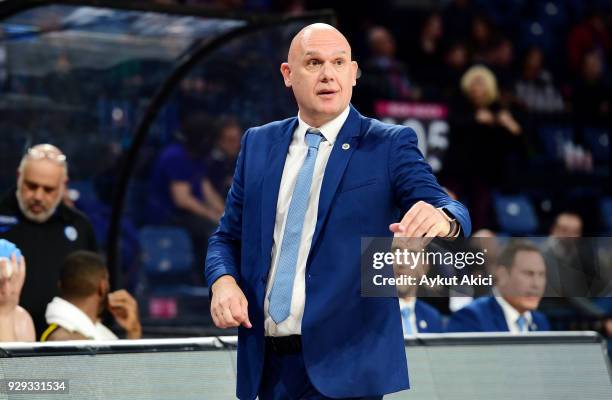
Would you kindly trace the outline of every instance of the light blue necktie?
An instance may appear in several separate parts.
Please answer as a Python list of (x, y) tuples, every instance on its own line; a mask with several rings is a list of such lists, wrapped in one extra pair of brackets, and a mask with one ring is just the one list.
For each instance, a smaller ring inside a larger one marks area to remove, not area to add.
[(527, 320), (525, 316), (523, 315), (521, 315), (518, 317), (516, 322), (520, 332), (528, 332), (527, 325)]
[(408, 307), (406, 307), (401, 309), (402, 323), (405, 336), (406, 335), (413, 335), (413, 331), (412, 326), (410, 322), (411, 309)]
[(293, 285), (295, 277), (295, 272), (305, 215), (307, 209), (313, 173), (319, 145), (323, 138), (318, 130), (311, 127), (305, 137), (308, 147), (308, 152), (298, 175), (288, 211), (277, 268), (269, 297), (269, 313), (274, 322), (278, 324), (285, 320), (290, 313)]

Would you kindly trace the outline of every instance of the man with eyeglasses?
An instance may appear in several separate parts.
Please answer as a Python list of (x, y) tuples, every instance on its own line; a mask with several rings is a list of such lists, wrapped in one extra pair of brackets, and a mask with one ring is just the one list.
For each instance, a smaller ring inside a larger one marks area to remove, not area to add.
[(22, 158), (17, 171), (17, 188), (9, 191), (0, 201), (0, 238), (4, 238), (16, 244), (28, 261), (28, 271), (21, 297), (21, 305), (30, 312), (34, 321), (37, 333), (41, 333), (45, 326), (45, 307), (58, 292), (57, 284), (61, 263), (68, 254), (76, 250), (97, 250), (93, 229), (88, 219), (81, 212), (62, 204), (68, 178), (68, 169), (66, 157), (57, 147), (49, 144), (40, 144), (30, 148)]

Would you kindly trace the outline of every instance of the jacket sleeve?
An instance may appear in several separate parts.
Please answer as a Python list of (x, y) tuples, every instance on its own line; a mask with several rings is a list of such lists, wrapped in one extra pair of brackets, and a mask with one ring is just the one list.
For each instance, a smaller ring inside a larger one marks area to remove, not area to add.
[(245, 177), (244, 172), (245, 156), (248, 138), (250, 130), (247, 130), (242, 139), (241, 144), (241, 149), (237, 161), (231, 187), (227, 195), (224, 213), (216, 230), (209, 239), (205, 265), (205, 275), (209, 288), (220, 277), (224, 275), (231, 275), (239, 283), (240, 277), (241, 243), (243, 206)]
[(461, 227), (461, 235), (468, 237), (471, 233), (471, 223), (469, 213), (466, 207), (459, 202), (452, 199), (438, 183), (429, 165), (418, 148), (417, 137), (412, 128), (404, 127), (394, 133), (389, 156), (389, 175), (394, 188), (396, 201), (400, 204), (403, 213), (407, 212), (412, 205), (421, 200), (439, 208), (443, 208), (457, 219)]

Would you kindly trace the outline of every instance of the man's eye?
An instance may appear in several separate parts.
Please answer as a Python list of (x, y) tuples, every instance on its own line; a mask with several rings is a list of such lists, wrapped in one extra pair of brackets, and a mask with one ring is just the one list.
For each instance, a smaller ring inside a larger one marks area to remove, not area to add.
[(337, 59), (339, 60), (336, 60), (335, 64), (339, 66), (343, 65), (345, 64), (345, 60), (341, 59)]
[(307, 66), (316, 66), (320, 64), (319, 60), (313, 59), (311, 60), (309, 60), (307, 64), (309, 65)]

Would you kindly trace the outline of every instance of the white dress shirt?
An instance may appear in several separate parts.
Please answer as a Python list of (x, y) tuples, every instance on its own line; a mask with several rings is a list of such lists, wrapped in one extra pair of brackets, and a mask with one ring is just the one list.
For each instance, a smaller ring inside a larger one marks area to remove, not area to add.
[(269, 315), (269, 296), (276, 271), (278, 263), (288, 210), (298, 174), (306, 157), (308, 147), (305, 140), (305, 135), (310, 126), (302, 120), (298, 113), (298, 125), (293, 134), (286, 159), (280, 185), (277, 203), (277, 208), (273, 238), (272, 255), (272, 263), (268, 277), (264, 304), (265, 336), (286, 336), (296, 334), (301, 334), (301, 325), (305, 302), (305, 275), (306, 265), (317, 220), (318, 207), (320, 194), (325, 168), (338, 134), (347, 119), (350, 110), (348, 106), (339, 116), (318, 128), (326, 140), (320, 143), (313, 173), (309, 199), (304, 221), (297, 259), (290, 312), (290, 316), (279, 324), (275, 323)]
[[(495, 298), (498, 303), (502, 309), (510, 332), (517, 334), (526, 332), (521, 332), (520, 328), (517, 323), (517, 321), (521, 314), (510, 304), (504, 299), (496, 289), (493, 289)], [(526, 319), (526, 323), (527, 331), (529, 331), (529, 328), (532, 324), (533, 319), (530, 311), (526, 311), (523, 315)]]

